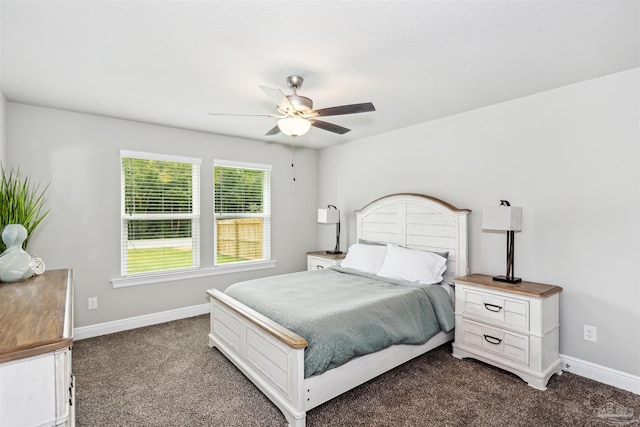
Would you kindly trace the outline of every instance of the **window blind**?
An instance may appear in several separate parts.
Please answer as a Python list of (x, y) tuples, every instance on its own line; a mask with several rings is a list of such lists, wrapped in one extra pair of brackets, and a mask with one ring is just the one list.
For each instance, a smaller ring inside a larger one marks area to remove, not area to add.
[(200, 264), (200, 246), (199, 242), (200, 226), (200, 159), (127, 151), (122, 150), (121, 155), (121, 186), (122, 242), (121, 265), (122, 277), (186, 269), (197, 269)]
[(214, 251), (215, 255), (214, 266), (257, 261), (269, 260), (271, 256), (270, 227), (271, 214), (270, 209), (270, 182), (271, 166), (259, 164), (214, 160)]

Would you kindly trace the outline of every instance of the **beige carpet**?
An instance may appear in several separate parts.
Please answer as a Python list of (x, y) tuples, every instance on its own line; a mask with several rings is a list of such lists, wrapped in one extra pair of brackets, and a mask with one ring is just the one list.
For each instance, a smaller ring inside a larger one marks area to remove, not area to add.
[[(208, 347), (208, 315), (192, 318), (80, 341), (74, 343), (73, 368), (76, 379), (76, 414), (78, 426), (286, 426), (285, 417), (221, 353)], [(514, 375), (470, 359), (459, 360), (451, 356), (450, 345), (445, 345), (308, 412), (306, 426), (632, 426), (640, 426), (640, 396), (568, 373), (552, 378), (546, 391), (534, 390)]]

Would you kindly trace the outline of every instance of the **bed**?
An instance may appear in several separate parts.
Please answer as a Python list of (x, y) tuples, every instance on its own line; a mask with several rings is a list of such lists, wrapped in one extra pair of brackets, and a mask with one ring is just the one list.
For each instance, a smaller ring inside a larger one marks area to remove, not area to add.
[[(305, 338), (221, 291), (214, 289), (207, 291), (211, 304), (209, 346), (217, 348), (233, 363), (281, 410), (290, 427), (304, 427), (307, 411), (385, 372), (435, 348), (453, 339), (453, 331), (439, 331), (423, 344), (395, 344), (378, 351), (353, 358), (343, 364), (312, 375), (305, 375), (305, 350), (309, 344)], [(446, 270), (440, 287), (449, 291), (454, 277), (468, 274), (468, 209), (458, 209), (447, 203), (429, 196), (413, 194), (395, 194), (378, 199), (356, 212), (356, 231), (358, 242), (373, 242), (424, 251), (447, 252)], [(303, 278), (305, 273), (293, 273)]]

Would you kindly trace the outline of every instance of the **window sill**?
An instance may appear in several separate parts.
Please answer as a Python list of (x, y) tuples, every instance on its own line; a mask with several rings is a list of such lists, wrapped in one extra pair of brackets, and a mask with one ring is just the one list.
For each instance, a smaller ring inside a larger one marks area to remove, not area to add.
[(189, 279), (218, 275), (272, 268), (276, 266), (277, 260), (271, 260), (269, 261), (251, 262), (251, 263), (212, 267), (195, 270), (180, 271), (157, 274), (142, 275), (138, 276), (112, 279), (111, 281), (113, 288), (119, 288), (143, 285), (166, 282)]

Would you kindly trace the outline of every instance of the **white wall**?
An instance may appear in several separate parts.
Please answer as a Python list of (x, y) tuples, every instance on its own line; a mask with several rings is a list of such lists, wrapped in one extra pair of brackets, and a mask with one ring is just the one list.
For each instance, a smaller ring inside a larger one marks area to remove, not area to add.
[(3, 94), (0, 90), (0, 165), (4, 165), (6, 167), (7, 150), (6, 113), (6, 109), (7, 101)]
[[(640, 375), (640, 238), (639, 69), (634, 69), (358, 141), (322, 150), (319, 156), (319, 202), (336, 204), (343, 211), (344, 230), (350, 244), (355, 241), (355, 210), (383, 195), (400, 192), (423, 193), (443, 199), (458, 207), (471, 209), (470, 230), (470, 261), (472, 273), (505, 274), (505, 234), (481, 232), (480, 213), (483, 207), (498, 205), (500, 198), (524, 209), (523, 231), (515, 236), (515, 273), (526, 280), (559, 285), (564, 288), (561, 298), (561, 353), (635, 375)], [(583, 324), (597, 327), (597, 344), (582, 340)], [(331, 247), (331, 233), (318, 227), (320, 246)]]
[[(313, 150), (299, 150), (296, 154), (296, 182), (292, 180), (290, 148), (279, 144), (269, 144), (210, 134), (36, 107), (8, 102), (7, 107), (9, 161), (31, 175), (34, 180), (50, 184), (47, 195), (51, 212), (37, 231), (28, 249), (33, 254), (41, 256), (49, 269), (70, 267), (74, 269), (75, 285), (76, 328), (116, 320), (207, 303), (205, 290), (215, 287), (221, 289), (237, 281), (263, 276), (302, 270), (306, 268), (305, 252), (316, 249), (316, 201), (317, 153)], [(276, 268), (173, 282), (114, 289), (109, 280), (120, 275), (120, 149), (163, 153), (202, 158), (202, 236), (203, 266), (211, 266), (213, 261), (212, 212), (212, 163), (214, 158), (272, 165), (272, 257), (278, 261)], [(98, 310), (87, 310), (87, 297), (98, 297)]]

